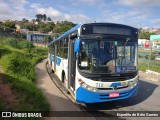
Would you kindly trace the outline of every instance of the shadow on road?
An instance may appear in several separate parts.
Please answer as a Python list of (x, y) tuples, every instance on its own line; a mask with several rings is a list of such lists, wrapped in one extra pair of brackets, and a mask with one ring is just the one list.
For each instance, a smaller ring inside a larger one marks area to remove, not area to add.
[(93, 111), (102, 110), (111, 110), (123, 107), (132, 106), (140, 103), (144, 101), (152, 95), (155, 90), (158, 86), (158, 85), (150, 83), (146, 81), (140, 80), (139, 83), (139, 87), (137, 96), (123, 100), (108, 102), (102, 103), (90, 104), (86, 104), (86, 108), (85, 109)]

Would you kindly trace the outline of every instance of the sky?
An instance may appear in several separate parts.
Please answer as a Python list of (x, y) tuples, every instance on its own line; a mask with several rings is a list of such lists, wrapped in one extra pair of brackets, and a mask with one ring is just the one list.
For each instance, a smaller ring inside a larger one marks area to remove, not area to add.
[(30, 19), (28, 20), (36, 19), (35, 15), (38, 14), (45, 14), (53, 20), (58, 21), (63, 21), (65, 20), (73, 22), (78, 24), (79, 23), (87, 23), (98, 22), (117, 23), (129, 25), (135, 27), (145, 27), (160, 28), (160, 0), (0, 0), (0, 20), (22, 20), (23, 18)]

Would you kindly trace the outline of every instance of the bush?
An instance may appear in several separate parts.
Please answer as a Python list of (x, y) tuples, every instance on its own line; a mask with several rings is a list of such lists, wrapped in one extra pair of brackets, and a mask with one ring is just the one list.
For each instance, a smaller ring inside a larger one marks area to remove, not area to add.
[(19, 42), (18, 39), (14, 38), (9, 38), (11, 37), (7, 38), (7, 39), (3, 41), (3, 43), (11, 46), (15, 48), (19, 48), (18, 43)]
[(8, 49), (6, 49), (1, 46), (0, 47), (0, 59), (3, 55), (11, 53), (12, 52)]
[(151, 60), (155, 60), (156, 56), (156, 53), (154, 52), (152, 52), (151, 56)]
[(20, 76), (25, 77), (30, 80), (33, 81), (35, 81), (35, 73), (33, 67), (34, 69), (34, 65), (31, 62), (28, 56), (26, 55), (25, 55), (18, 53), (12, 53), (7, 55), (4, 56), (4, 58), (3, 56), (1, 60), (5, 69), (7, 72), (17, 74), (17, 76)]
[[(14, 110), (21, 111), (45, 111), (49, 111), (49, 105), (45, 98), (41, 92), (36, 86), (35, 84), (36, 80), (36, 76), (34, 67), (37, 62), (47, 56), (46, 53), (48, 52), (44, 49), (37, 48), (41, 51), (34, 53), (32, 50), (29, 54), (26, 52), (26, 48), (28, 51), (28, 46), (32, 48), (33, 44), (29, 42), (25, 41), (19, 41), (16, 39), (8, 37), (3, 37), (5, 38), (0, 39), (2, 43), (0, 45), (0, 64), (5, 74), (4, 79), (5, 80), (11, 83), (12, 88), (16, 94), (16, 98), (18, 103), (18, 106), (14, 107)], [(4, 102), (0, 100), (0, 110), (2, 109), (4, 112), (5, 108)], [(19, 49), (15, 49), (15, 47), (17, 48)], [(8, 45), (3, 45), (6, 44)]]
[(18, 45), (20, 49), (29, 48), (34, 48), (34, 46), (32, 42), (25, 41), (21, 41), (21, 43), (20, 41)]

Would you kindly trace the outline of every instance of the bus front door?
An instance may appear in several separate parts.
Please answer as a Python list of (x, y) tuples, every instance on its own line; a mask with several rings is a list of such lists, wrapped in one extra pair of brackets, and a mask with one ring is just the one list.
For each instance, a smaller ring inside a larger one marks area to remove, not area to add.
[(75, 80), (76, 66), (76, 62), (74, 50), (74, 40), (70, 39), (69, 42), (69, 51), (68, 66), (69, 70), (68, 74), (68, 78), (69, 82), (68, 80), (68, 86), (72, 93), (74, 93), (75, 87)]

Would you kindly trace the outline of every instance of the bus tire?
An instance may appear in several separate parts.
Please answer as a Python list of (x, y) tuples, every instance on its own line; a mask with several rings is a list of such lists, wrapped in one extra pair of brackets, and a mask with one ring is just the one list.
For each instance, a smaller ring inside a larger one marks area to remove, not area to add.
[(66, 85), (67, 87), (66, 83), (67, 85), (67, 81), (65, 73), (64, 72), (64, 77), (63, 75), (64, 80), (63, 81), (65, 82), (63, 82), (66, 89), (66, 93), (69, 94), (70, 94), (70, 93), (67, 88)]

